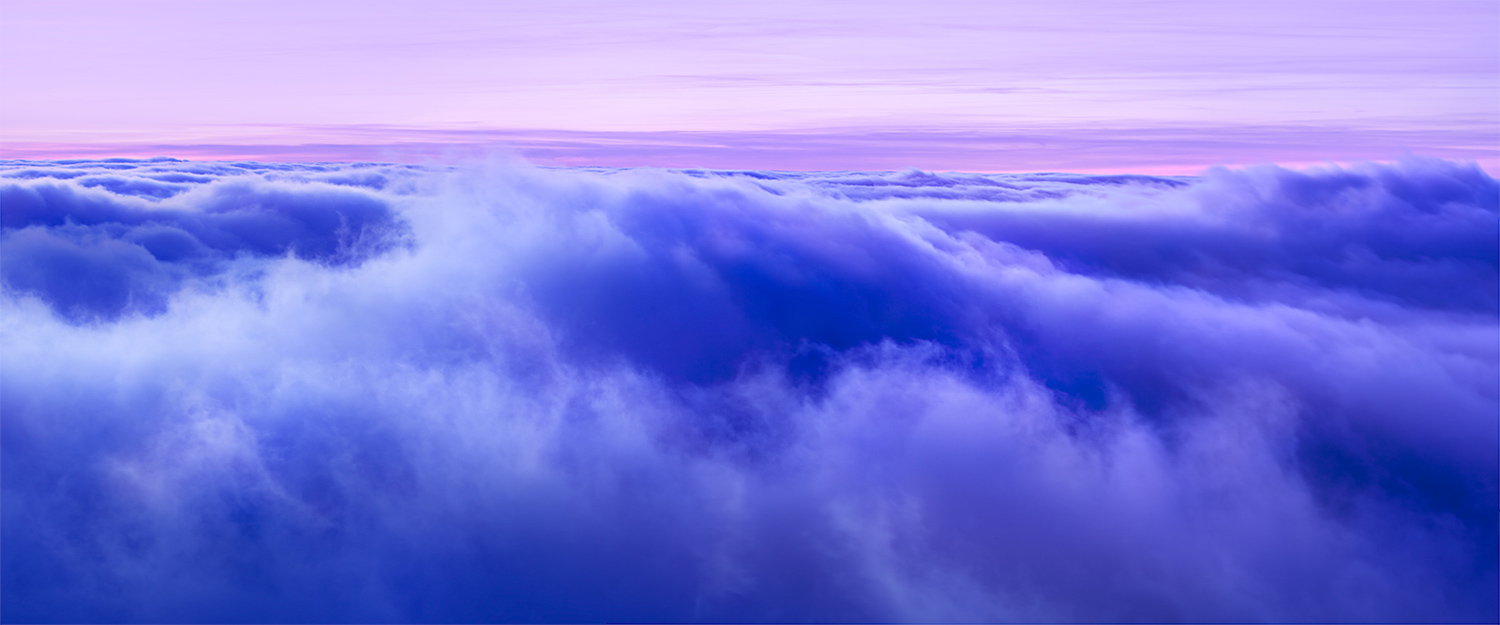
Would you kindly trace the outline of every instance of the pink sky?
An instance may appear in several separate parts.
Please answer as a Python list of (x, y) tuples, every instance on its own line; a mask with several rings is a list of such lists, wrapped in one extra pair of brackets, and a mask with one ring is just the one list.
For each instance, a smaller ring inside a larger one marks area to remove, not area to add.
[(1190, 174), (1210, 165), (1273, 162), (1292, 164), (1392, 159), (1412, 152), (1479, 162), (1493, 173), (1500, 165), (1500, 2), (977, 2), (504, 2), (58, 1), (8, 1), (0, 13), (0, 157), (153, 156), (279, 160), (421, 160), (496, 151), (517, 152), (543, 163), (737, 168), (1141, 171)]

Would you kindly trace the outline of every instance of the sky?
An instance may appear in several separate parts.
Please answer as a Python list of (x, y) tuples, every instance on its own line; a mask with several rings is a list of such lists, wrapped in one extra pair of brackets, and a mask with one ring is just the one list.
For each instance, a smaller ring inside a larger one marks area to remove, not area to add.
[(1493, 173), (1500, 164), (1500, 2), (1387, 2), (856, 2), (319, 2), (247, 1), (7, 1), (0, 16), (1, 158), (160, 156), (273, 160), (389, 160), (425, 162), (511, 152), (545, 164), (815, 170), (1117, 171), (1192, 174), (1215, 164), (1305, 164), (1393, 159), (1412, 154), (1476, 161)]

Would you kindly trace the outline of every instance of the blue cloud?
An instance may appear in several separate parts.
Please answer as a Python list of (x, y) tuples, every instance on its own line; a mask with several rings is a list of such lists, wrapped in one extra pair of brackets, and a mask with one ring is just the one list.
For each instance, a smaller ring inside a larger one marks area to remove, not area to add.
[(1493, 620), (1497, 617), (1496, 408), (1500, 404), (1499, 185), (1475, 167), (1431, 160), (1324, 170), (1215, 170), (1198, 177), (534, 169), (520, 164), (448, 169), (351, 164), (291, 165), (121, 160), (5, 163), (0, 170), (1, 333), (0, 618), (10, 621), (1304, 621)]
[(367, 256), (385, 251), (403, 240), (404, 226), (385, 200), (368, 193), (331, 185), (310, 182), (280, 187), (258, 176), (253, 183), (232, 178), (204, 178), (200, 189), (175, 200), (167, 199), (193, 188), (185, 182), (165, 184), (149, 178), (119, 174), (56, 178), (23, 169), (0, 186), (0, 204), (4, 204), (4, 276), (7, 287), (39, 296), (70, 319), (115, 318), (126, 312), (158, 313), (164, 309), (165, 299), (181, 287), (186, 276), (208, 276), (222, 271), (235, 256), (272, 257), (288, 255), (336, 266), (361, 262)]

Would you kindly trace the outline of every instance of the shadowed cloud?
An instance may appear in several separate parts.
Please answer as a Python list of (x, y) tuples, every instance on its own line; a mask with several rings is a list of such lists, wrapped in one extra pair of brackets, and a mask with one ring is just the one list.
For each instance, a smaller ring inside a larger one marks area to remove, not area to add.
[(7, 161), (0, 172), (4, 256), (0, 419), (3, 449), (2, 616), (6, 621), (1482, 621), (1496, 619), (1499, 184), (1476, 166), (1415, 158), (1398, 164), (1316, 169), (1215, 169), (1196, 177), (534, 168), (520, 163), (456, 167), (143, 161)]

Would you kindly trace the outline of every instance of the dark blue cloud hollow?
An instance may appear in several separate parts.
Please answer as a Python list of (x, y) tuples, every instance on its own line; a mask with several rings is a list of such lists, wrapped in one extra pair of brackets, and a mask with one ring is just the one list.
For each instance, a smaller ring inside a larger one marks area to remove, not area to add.
[(118, 167), (77, 177), (76, 166), (62, 173), (42, 167), (12, 171), (0, 188), (0, 225), (4, 232), (3, 275), (8, 288), (37, 295), (69, 319), (114, 319), (127, 312), (161, 313), (168, 299), (190, 277), (206, 277), (223, 271), (237, 256), (274, 257), (289, 255), (333, 266), (356, 264), (403, 241), (404, 226), (385, 198), (363, 191), (308, 181), (278, 185), (262, 177), (221, 179), (188, 172), (121, 172)]
[(1500, 184), (1473, 166), (1430, 160), (1318, 170), (1215, 170), (1198, 177), (534, 169), (520, 164), (444, 169), (355, 164), (289, 165), (119, 160), (4, 163), (0, 173), (0, 326), (6, 351), (0, 362), (0, 619), (11, 622), (1104, 621), (1494, 622), (1497, 615), (1497, 414), (1500, 410)]

